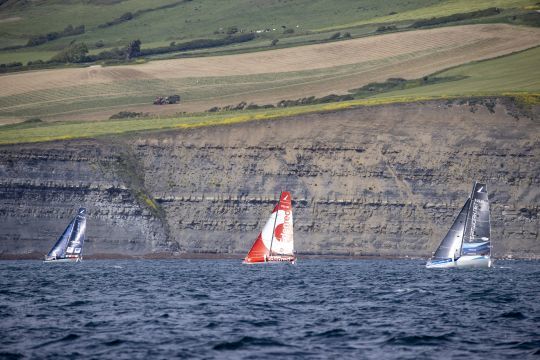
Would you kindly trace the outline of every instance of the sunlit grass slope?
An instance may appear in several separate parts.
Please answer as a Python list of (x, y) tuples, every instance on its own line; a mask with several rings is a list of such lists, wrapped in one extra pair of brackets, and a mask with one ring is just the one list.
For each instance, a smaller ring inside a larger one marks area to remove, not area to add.
[(519, 93), (524, 92), (540, 92), (540, 47), (532, 49), (515, 54), (494, 59), (464, 65), (434, 74), (438, 77), (467, 77), (461, 80), (448, 82), (381, 94), (376, 97), (381, 98), (427, 96), (488, 95), (495, 95), (507, 92)]
[[(203, 38), (225, 37), (226, 30), (234, 26), (241, 32), (255, 32), (259, 30), (270, 30), (259, 35), (264, 39), (283, 38), (305, 37), (316, 32), (348, 28), (360, 25), (412, 20), (442, 16), (488, 8), (496, 6), (503, 9), (523, 9), (536, 6), (535, 0), (479, 0), (474, 2), (463, 0), (417, 0), (411, 1), (365, 0), (360, 2), (356, 0), (297, 0), (293, 1), (275, 0), (258, 1), (248, 0), (229, 0), (225, 1), (205, 0), (190, 1), (172, 0), (45, 0), (41, 1), (7, 1), (0, 6), (0, 48), (26, 44), (30, 37), (60, 31), (70, 24), (74, 26), (85, 25), (87, 31), (80, 35), (64, 37), (35, 47), (0, 52), (0, 60), (6, 63), (10, 61), (47, 60), (55, 53), (73, 41), (85, 42), (91, 50), (98, 50), (94, 45), (98, 42), (104, 45), (101, 49), (109, 49), (116, 46), (125, 46), (130, 40), (141, 39), (143, 47), (163, 46), (173, 41), (179, 42)], [(134, 19), (106, 27), (99, 26), (118, 18), (128, 12), (135, 14), (141, 11)], [(286, 29), (294, 32), (284, 34)], [(169, 5), (165, 10), (159, 8)]]
[(479, 0), (475, 1), (463, 0), (453, 0), (449, 1), (443, 1), (427, 6), (404, 11), (389, 15), (361, 20), (349, 23), (345, 22), (338, 26), (331, 26), (318, 29), (319, 31), (343, 28), (362, 25), (370, 23), (380, 23), (395, 22), (419, 19), (428, 19), (434, 17), (441, 17), (459, 13), (464, 13), (493, 7), (506, 8), (523, 8), (534, 5), (535, 1), (519, 0)]
[(190, 116), (161, 119), (157, 118), (125, 120), (112, 120), (100, 122), (85, 122), (20, 124), (0, 126), (0, 144), (10, 144), (28, 142), (36, 142), (82, 138), (88, 138), (107, 135), (112, 135), (130, 132), (145, 131), (168, 129), (182, 129), (206, 126), (234, 124), (251, 121), (265, 120), (317, 112), (332, 111), (359, 106), (371, 106), (384, 104), (426, 100), (432, 99), (431, 97), (421, 98), (417, 97), (401, 98), (396, 98), (390, 99), (368, 99), (326, 104), (250, 111), (232, 112), (217, 114), (195, 114)]

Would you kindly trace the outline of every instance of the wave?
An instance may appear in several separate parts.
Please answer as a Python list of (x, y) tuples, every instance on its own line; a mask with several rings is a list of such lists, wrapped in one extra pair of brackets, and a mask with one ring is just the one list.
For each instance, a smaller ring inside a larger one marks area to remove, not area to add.
[(329, 338), (333, 338), (342, 337), (347, 335), (347, 333), (344, 329), (338, 328), (339, 329), (334, 329), (330, 330), (320, 333), (313, 335), (316, 337)]
[(43, 343), (33, 347), (35, 349), (47, 346), (52, 344), (66, 342), (70, 342), (80, 338), (80, 336), (75, 334), (69, 334), (63, 337), (63, 338), (46, 342)]
[(525, 319), (526, 317), (524, 314), (519, 311), (509, 311), (500, 315), (501, 318), (506, 318), (517, 319), (522, 320), (520, 319)]
[(112, 347), (113, 346), (117, 346), (124, 343), (126, 341), (118, 339), (115, 339), (113, 340), (102, 343), (106, 346)]
[(414, 335), (394, 336), (385, 341), (385, 343), (394, 345), (417, 346), (422, 346), (439, 345), (443, 343), (449, 342), (453, 340), (454, 332), (449, 332), (449, 333), (438, 335)]
[(245, 336), (240, 339), (236, 341), (228, 342), (222, 342), (215, 345), (213, 347), (214, 350), (236, 350), (240, 349), (254, 346), (261, 347), (285, 347), (288, 346), (278, 341), (274, 340), (270, 338), (260, 338)]

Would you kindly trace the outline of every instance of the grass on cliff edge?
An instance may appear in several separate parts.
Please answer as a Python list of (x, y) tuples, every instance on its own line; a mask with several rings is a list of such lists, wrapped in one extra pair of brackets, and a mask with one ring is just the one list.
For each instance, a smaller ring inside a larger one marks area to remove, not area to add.
[[(108, 135), (112, 135), (133, 132), (151, 131), (169, 129), (185, 129), (209, 126), (234, 124), (252, 121), (259, 121), (305, 114), (327, 112), (352, 108), (359, 106), (370, 106), (444, 99), (459, 98), (446, 96), (432, 96), (416, 97), (396, 97), (381, 99), (376, 98), (355, 100), (343, 102), (286, 108), (279, 108), (238, 112), (232, 112), (220, 114), (199, 114), (178, 118), (156, 119), (138, 119), (95, 122), (44, 123), (7, 125), (0, 132), (0, 145), (86, 138), (91, 138)], [(540, 104), (540, 93), (538, 94), (503, 94), (503, 96), (512, 96), (525, 104)]]

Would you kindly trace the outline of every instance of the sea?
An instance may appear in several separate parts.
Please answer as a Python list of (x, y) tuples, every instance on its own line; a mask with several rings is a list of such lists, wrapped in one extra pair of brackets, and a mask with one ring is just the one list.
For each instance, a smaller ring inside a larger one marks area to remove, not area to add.
[(253, 359), (540, 359), (540, 261), (496, 261), (492, 269), (425, 269), (421, 260), (304, 260), (300, 259), (297, 264), (244, 265), (238, 260), (88, 260), (73, 264), (45, 264), (39, 261), (0, 261), (0, 359)]

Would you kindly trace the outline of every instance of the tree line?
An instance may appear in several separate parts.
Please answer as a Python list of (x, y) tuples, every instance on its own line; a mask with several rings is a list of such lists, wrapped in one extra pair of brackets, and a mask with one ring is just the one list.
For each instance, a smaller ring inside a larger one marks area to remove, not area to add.
[[(38, 68), (53, 64), (72, 63), (86, 63), (100, 61), (128, 61), (138, 57), (199, 49), (217, 47), (237, 43), (246, 42), (255, 39), (256, 35), (250, 33), (230, 36), (220, 39), (200, 39), (178, 44), (173, 42), (168, 46), (153, 48), (141, 49), (141, 42), (139, 39), (130, 41), (127, 46), (114, 48), (109, 50), (105, 50), (97, 54), (89, 54), (89, 49), (85, 43), (72, 43), (52, 57), (50, 60), (44, 61), (43, 60), (29, 61), (26, 65), (30, 67)], [(23, 67), (22, 62), (13, 62), (6, 64), (0, 64), (0, 72), (4, 72), (16, 70)]]

